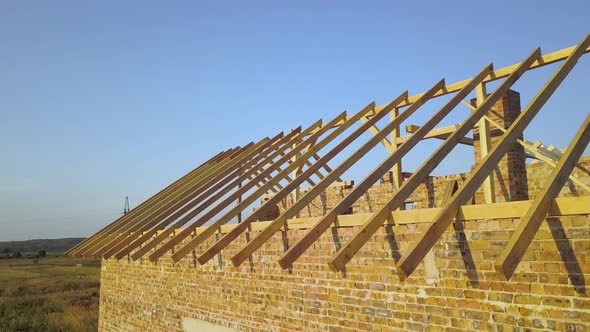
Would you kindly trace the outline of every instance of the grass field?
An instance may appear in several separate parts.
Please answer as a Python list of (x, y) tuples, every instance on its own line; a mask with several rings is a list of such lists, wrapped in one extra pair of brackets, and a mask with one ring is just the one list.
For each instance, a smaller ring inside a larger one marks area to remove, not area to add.
[(0, 259), (0, 332), (9, 331), (96, 331), (98, 322), (98, 309), (100, 268), (99, 262), (65, 257), (49, 257), (37, 259)]

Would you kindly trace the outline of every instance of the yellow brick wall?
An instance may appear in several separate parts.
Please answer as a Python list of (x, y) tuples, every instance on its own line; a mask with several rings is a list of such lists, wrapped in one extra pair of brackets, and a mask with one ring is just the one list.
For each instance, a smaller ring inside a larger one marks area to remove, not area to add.
[[(413, 202), (416, 209), (438, 207), (442, 207), (448, 183), (454, 179), (458, 179), (460, 186), (468, 174), (458, 174), (456, 175), (430, 177), (416, 189), (406, 201)], [(348, 183), (329, 187), (300, 212), (300, 218), (323, 216), (347, 195), (351, 192), (354, 185)], [(389, 201), (395, 191), (391, 183), (383, 181), (383, 183), (377, 184), (372, 187), (352, 205), (350, 213), (370, 213), (375, 212)], [(553, 168), (541, 162), (526, 164), (527, 174), (528, 194), (532, 200), (543, 189), (546, 179)], [(590, 155), (581, 158), (573, 173), (586, 184), (590, 186)], [(590, 194), (569, 179), (559, 195), (560, 197), (583, 196)], [(281, 212), (293, 205), (293, 198), (290, 194), (278, 207)], [(474, 197), (475, 203), (483, 203), (483, 193), (480, 188)], [(506, 184), (498, 182), (496, 188), (507, 188)], [(498, 193), (498, 202), (506, 201), (506, 197), (502, 196)], [(303, 188), (300, 193), (304, 195), (309, 188)], [(275, 218), (280, 213), (276, 212)]]
[[(548, 219), (540, 229), (511, 281), (501, 281), (493, 268), (494, 261), (517, 225), (519, 219), (499, 219), (460, 222), (449, 228), (434, 248), (426, 266), (423, 262), (411, 277), (403, 282), (398, 279), (395, 268), (396, 259), (408, 251), (427, 224), (412, 224), (381, 228), (347, 266), (346, 271), (339, 273), (330, 272), (326, 264), (341, 242), (347, 242), (357, 227), (338, 228), (324, 234), (294, 265), (292, 270), (282, 270), (276, 262), (284, 250), (284, 240), (294, 244), (306, 230), (288, 230), (284, 236), (279, 232), (239, 268), (233, 267), (229, 259), (246, 241), (243, 234), (220, 255), (201, 267), (191, 254), (174, 266), (168, 254), (155, 265), (145, 260), (136, 262), (108, 260), (102, 264), (99, 327), (100, 331), (181, 331), (182, 318), (189, 317), (245, 331), (473, 331), (483, 330), (504, 331), (590, 331), (590, 299), (587, 289), (590, 285), (590, 216), (582, 215)], [(199, 254), (213, 242), (209, 241), (196, 249)]]

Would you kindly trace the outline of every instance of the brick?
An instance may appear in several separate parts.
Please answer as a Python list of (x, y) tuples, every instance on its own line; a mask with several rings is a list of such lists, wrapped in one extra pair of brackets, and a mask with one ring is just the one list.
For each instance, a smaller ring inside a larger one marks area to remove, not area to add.
[[(401, 330), (430, 331), (458, 331), (485, 330), (508, 331), (565, 330), (584, 331), (590, 318), (590, 299), (581, 292), (580, 285), (588, 285), (590, 270), (590, 241), (585, 234), (590, 231), (588, 215), (559, 217), (542, 226), (539, 236), (535, 237), (517, 271), (509, 281), (500, 280), (493, 266), (499, 250), (508, 240), (519, 220), (511, 219), (462, 221), (467, 246), (457, 240), (457, 234), (451, 226), (433, 248), (439, 278), (425, 279), (422, 263), (410, 279), (400, 282), (395, 269), (396, 260), (391, 257), (392, 245), (396, 246), (395, 253), (404, 254), (421, 235), (427, 224), (396, 225), (391, 229), (396, 244), (389, 243), (392, 236), (381, 227), (347, 267), (346, 273), (330, 273), (325, 263), (334, 254), (334, 239), (331, 232), (327, 232), (297, 261), (292, 270), (284, 271), (275, 263), (284, 251), (281, 233), (277, 234), (253, 256), (252, 269), (247, 262), (237, 269), (227, 259), (246, 243), (245, 237), (240, 237), (223, 251), (223, 268), (215, 262), (201, 266), (188, 259), (173, 265), (169, 255), (164, 255), (156, 265), (146, 260), (135, 262), (109, 260), (102, 263), (99, 326), (101, 331), (179, 330), (182, 317), (193, 317), (240, 330), (257, 331), (397, 331)], [(413, 196), (421, 207), (440, 206), (440, 189), (449, 179), (444, 177), (431, 177), (433, 188), (422, 185)], [(369, 195), (352, 205), (356, 212), (366, 209), (371, 199), (375, 208), (392, 195), (392, 189), (379, 184), (370, 189)], [(333, 206), (342, 196), (328, 189), (323, 203), (318, 198), (305, 213), (312, 214), (325, 210), (322, 204)], [(529, 184), (535, 186), (545, 171), (540, 162), (527, 165)], [(347, 241), (360, 227), (336, 228), (341, 241)], [(307, 231), (291, 229), (285, 234), (291, 244), (295, 242)], [(209, 240), (195, 251), (201, 252), (213, 243)], [(501, 174), (502, 181), (514, 181), (509, 175)], [(559, 231), (556, 219), (562, 220), (564, 231)], [(590, 168), (590, 157), (581, 161)], [(469, 246), (470, 257), (461, 254)], [(340, 188), (344, 193), (352, 188)]]

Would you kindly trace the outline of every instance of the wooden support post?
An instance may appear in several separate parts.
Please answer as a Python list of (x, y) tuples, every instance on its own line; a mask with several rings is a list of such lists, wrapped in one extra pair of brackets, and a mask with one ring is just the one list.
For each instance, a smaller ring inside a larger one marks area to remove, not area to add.
[[(403, 181), (402, 170), (402, 160), (401, 157), (399, 161), (392, 168), (392, 184), (396, 190), (400, 188)], [(400, 127), (399, 125), (391, 132), (391, 143), (392, 141), (390, 155), (396, 152), (398, 148), (397, 140), (400, 136)], [(391, 113), (390, 111), (390, 117), (392, 123), (399, 115), (399, 108), (395, 108)]]
[[(485, 117), (482, 117), (478, 125), (481, 158), (483, 159), (488, 153), (492, 149), (491, 142), (491, 137), (490, 133), (489, 124)], [(493, 170), (491, 175), (484, 180), (483, 187), (484, 198), (486, 204), (491, 204), (496, 202), (494, 184)], [(477, 106), (480, 106), (486, 98), (486, 88), (485, 83), (480, 83), (476, 88), (476, 100)]]
[[(238, 224), (239, 223), (241, 223), (242, 219), (242, 213), (241, 210), (237, 217)], [(237, 205), (241, 203), (242, 199), (242, 198), (241, 194), (238, 198), (236, 205), (237, 203)], [(242, 188), (242, 181), (239, 181), (238, 188), (238, 190)], [(244, 174), (242, 173), (244, 172), (240, 171), (240, 175)]]
[(551, 206), (551, 203), (561, 190), (580, 157), (590, 141), (590, 115), (588, 115), (576, 134), (562, 157), (547, 179), (543, 190), (535, 199), (523, 218), (498, 259), (495, 265), (496, 271), (506, 279), (510, 279), (534, 237)]
[[(300, 197), (300, 186), (297, 186), (293, 191), (291, 194), (293, 202), (297, 201)], [(297, 169), (293, 170), (291, 174), (293, 179), (300, 175), (302, 168), (295, 168)], [(294, 163), (298, 161), (296, 160), (301, 157), (301, 153), (298, 153), (293, 156), (291, 160), (293, 164)], [(294, 142), (293, 144), (293, 148), (295, 148), (298, 142)], [(313, 143), (307, 146), (309, 148)], [(289, 179), (289, 183), (293, 180)], [(298, 218), (299, 216), (300, 215), (295, 216)]]
[(449, 181), (446, 188), (445, 189), (444, 194), (442, 200), (442, 204), (449, 202), (452, 196), (458, 189), (458, 180), (455, 178)]
[(559, 68), (505, 133), (501, 140), (473, 171), (460, 189), (451, 200), (434, 219), (413, 248), (400, 261), (397, 265), (400, 278), (404, 279), (412, 273), (435, 243), (445, 231), (455, 217), (458, 207), (472, 195), (506, 152), (510, 149), (513, 143), (559, 86), (577, 62), (579, 58), (590, 44), (590, 33), (576, 48)]
[[(487, 97), (483, 104), (464, 121), (447, 139), (412, 175), (380, 210), (376, 213), (355, 233), (350, 241), (342, 246), (329, 263), (330, 268), (334, 271), (340, 271), (345, 265), (351, 259), (379, 228), (390, 215), (390, 211), (399, 207), (426, 178), (434, 169), (473, 127), (491, 108), (501, 96), (505, 94), (508, 90), (541, 54), (538, 48), (503, 82), (498, 87), (492, 94)], [(475, 82), (474, 88), (480, 82)]]

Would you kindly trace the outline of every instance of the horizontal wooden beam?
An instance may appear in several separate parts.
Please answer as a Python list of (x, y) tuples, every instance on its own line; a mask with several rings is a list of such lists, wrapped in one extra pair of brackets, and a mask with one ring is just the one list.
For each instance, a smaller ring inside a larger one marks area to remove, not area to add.
[[(471, 221), (493, 219), (506, 219), (523, 217), (532, 204), (533, 200), (505, 202), (490, 204), (464, 205), (459, 208), (456, 220), (461, 221)], [(586, 214), (590, 214), (590, 196), (583, 196), (579, 197), (558, 197), (551, 202), (548, 217), (555, 217)], [(400, 225), (428, 223), (440, 212), (442, 208), (428, 208), (412, 210), (394, 211), (390, 212), (390, 216), (384, 220), (382, 225)], [(368, 212), (346, 215), (338, 215), (336, 222), (331, 226), (335, 228), (362, 226), (373, 214)], [(321, 217), (287, 219), (285, 229), (308, 229), (319, 221)], [(262, 221), (251, 224), (251, 231), (256, 232), (262, 231), (270, 225), (273, 221)], [(239, 225), (235, 224), (226, 224), (221, 226), (220, 232), (225, 235)], [(196, 227), (196, 234), (203, 232), (208, 227)], [(175, 229), (176, 234), (180, 233), (183, 229)], [(162, 230), (156, 234), (162, 234)]]
[[(446, 139), (460, 127), (460, 123), (455, 125), (452, 125), (433, 129), (425, 135), (424, 139), (434, 138), (441, 139)], [(467, 145), (473, 146), (473, 138), (463, 137), (459, 143)], [(414, 125), (407, 125), (405, 130), (409, 133), (413, 133), (421, 127)], [(406, 135), (408, 136), (403, 136), (396, 139), (396, 142), (398, 145), (403, 143), (410, 139), (411, 135)]]
[[(575, 45), (570, 47), (542, 55), (529, 69), (530, 70), (538, 68), (565, 60), (576, 49), (577, 45)], [(517, 69), (520, 63), (517, 63), (494, 71), (484, 79), (483, 83), (491, 82), (500, 79), (507, 77)], [(434, 98), (446, 95), (458, 91), (464, 87), (471, 79), (465, 79), (465, 80), (446, 85)], [(420, 93), (409, 97), (401, 107), (409, 106), (421, 97), (425, 93)], [(374, 113), (380, 112), (387, 105), (380, 105), (375, 108)], [(590, 51), (590, 47), (583, 52), (588, 54)]]
[[(565, 60), (574, 52), (578, 45), (575, 45), (570, 47), (543, 55), (530, 66), (529, 70), (539, 68), (547, 65)], [(484, 79), (483, 83), (491, 82), (508, 76), (516, 70), (521, 63), (517, 63), (494, 71)], [(445, 95), (462, 89), (471, 79), (467, 79), (462, 81), (446, 85), (442, 92), (437, 93), (436, 97)], [(424, 93), (420, 93), (409, 97), (405, 106), (407, 106), (415, 102)], [(375, 111), (378, 112), (386, 105), (376, 106)], [(582, 53), (590, 53), (590, 47), (589, 47)]]

